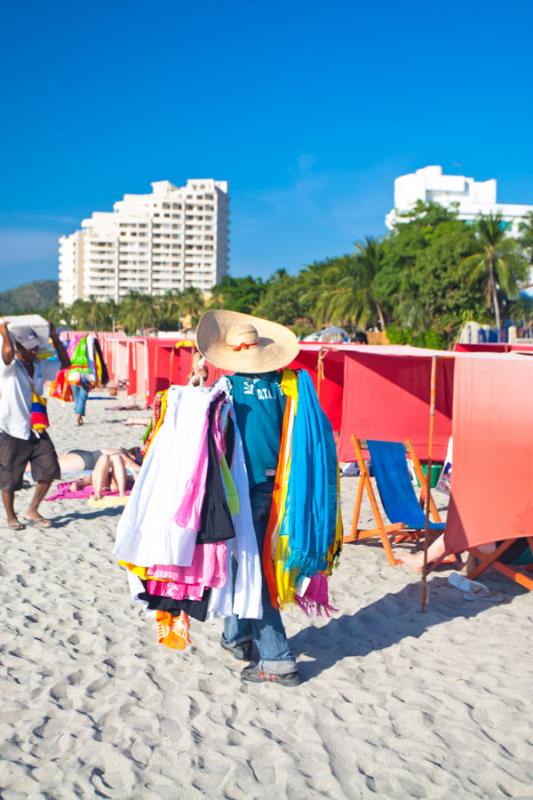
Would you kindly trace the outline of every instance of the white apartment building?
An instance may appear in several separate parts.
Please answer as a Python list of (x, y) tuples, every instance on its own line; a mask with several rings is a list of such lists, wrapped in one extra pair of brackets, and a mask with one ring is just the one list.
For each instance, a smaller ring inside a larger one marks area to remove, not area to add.
[(81, 223), (81, 230), (59, 239), (59, 301), (69, 306), (76, 299), (114, 300), (118, 302), (131, 291), (157, 295), (194, 287), (206, 292), (229, 271), (229, 205), (228, 182), (209, 179), (189, 179), (184, 187), (177, 187), (168, 181), (152, 182), (152, 194), (139, 195), (127, 194), (113, 205), (113, 212), (95, 212)]
[(459, 220), (473, 221), (481, 214), (500, 213), (507, 225), (511, 234), (516, 236), (519, 232), (519, 225), (527, 213), (533, 212), (533, 205), (506, 204), (497, 202), (497, 183), (495, 179), (484, 181), (476, 181), (470, 177), (454, 175), (444, 175), (441, 166), (427, 166), (412, 173), (398, 177), (394, 184), (394, 209), (385, 216), (386, 225), (390, 230), (398, 219), (397, 212), (405, 212), (413, 208), (417, 201), (435, 202), (447, 207), (456, 202)]

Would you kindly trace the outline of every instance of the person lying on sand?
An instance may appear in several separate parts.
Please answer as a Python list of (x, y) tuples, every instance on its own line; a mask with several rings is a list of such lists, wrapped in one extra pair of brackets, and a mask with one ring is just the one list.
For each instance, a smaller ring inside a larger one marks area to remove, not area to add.
[(98, 460), (102, 454), (102, 450), (92, 450), (74, 449), (64, 453), (58, 454), (58, 459), (62, 474), (67, 473), (94, 469)]
[(75, 491), (88, 485), (92, 484), (94, 492), (94, 497), (97, 501), (102, 498), (104, 489), (108, 489), (114, 492), (118, 492), (119, 496), (125, 496), (127, 487), (128, 473), (135, 479), (141, 467), (142, 459), (139, 448), (135, 447), (130, 450), (120, 449), (103, 449), (95, 465), (91, 476), (78, 479), (71, 483), (71, 490)]
[[(57, 457), (62, 477), (67, 473), (79, 472), (89, 470), (93, 470), (98, 460), (102, 454), (102, 450), (93, 450), (74, 449), (64, 453), (57, 454)], [(27, 464), (25, 472), (29, 473), (31, 468), (31, 464)]]

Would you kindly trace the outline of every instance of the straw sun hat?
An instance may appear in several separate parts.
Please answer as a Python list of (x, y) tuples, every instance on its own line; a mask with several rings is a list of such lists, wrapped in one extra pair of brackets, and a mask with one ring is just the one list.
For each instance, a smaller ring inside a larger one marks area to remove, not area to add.
[(287, 366), (298, 355), (299, 347), (297, 338), (289, 329), (277, 323), (250, 315), (226, 310), (213, 310), (205, 312), (199, 322), (196, 336), (198, 349), (210, 364), (230, 372), (264, 373)]

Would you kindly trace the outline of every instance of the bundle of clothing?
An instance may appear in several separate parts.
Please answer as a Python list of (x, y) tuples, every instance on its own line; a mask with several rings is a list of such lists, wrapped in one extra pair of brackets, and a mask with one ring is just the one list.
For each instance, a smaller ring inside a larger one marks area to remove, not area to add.
[(244, 450), (232, 402), (230, 379), (224, 378), (210, 388), (174, 386), (157, 397), (143, 465), (118, 526), (114, 552), (121, 566), (127, 569), (132, 598), (143, 603), (148, 613), (156, 618), (158, 642), (178, 650), (190, 644), (190, 617), (200, 621), (235, 614), (243, 619), (261, 619), (263, 570), (274, 605), (283, 607), (294, 602), (304, 608), (331, 611), (326, 583), (342, 547), (337, 459), (331, 428), (320, 408), (308, 373), (284, 371), (281, 386), (287, 398), (282, 439), (268, 532), (263, 553), (259, 553), (253, 523)]
[(70, 343), (67, 351), (69, 355), (71, 363), (70, 367), (59, 370), (50, 390), (50, 396), (71, 403), (74, 399), (71, 387), (82, 383), (89, 390), (107, 385), (109, 379), (109, 375), (98, 340), (95, 335), (77, 335)]
[(341, 511), (339, 469), (331, 425), (321, 408), (309, 374), (304, 370), (296, 372), (285, 368), (280, 385), (286, 398), (279, 458), (276, 472), (271, 510), (263, 550), (263, 566), (272, 605), (281, 609), (291, 603), (296, 603), (307, 612), (314, 610), (319, 616), (322, 611), (328, 614), (335, 610), (329, 603), (327, 580), (337, 563), (342, 549), (343, 531)]

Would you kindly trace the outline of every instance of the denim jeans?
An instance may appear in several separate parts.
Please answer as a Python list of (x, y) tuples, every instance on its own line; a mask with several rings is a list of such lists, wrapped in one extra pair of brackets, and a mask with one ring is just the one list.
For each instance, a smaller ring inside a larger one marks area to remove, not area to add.
[(85, 414), (86, 405), (88, 394), (88, 389), (85, 383), (82, 378), (80, 385), (72, 385), (72, 391), (74, 399), (74, 410), (76, 414), (84, 416)]
[[(290, 650), (279, 610), (272, 607), (266, 581), (263, 579), (262, 593), (263, 613), (262, 619), (242, 619), (234, 615), (224, 619), (223, 640), (231, 646), (250, 641), (255, 642), (259, 655), (259, 667), (266, 672), (282, 675), (296, 671), (295, 660)], [(273, 480), (255, 486), (250, 493), (253, 520), (260, 554), (262, 551), (270, 510), (273, 487)]]

